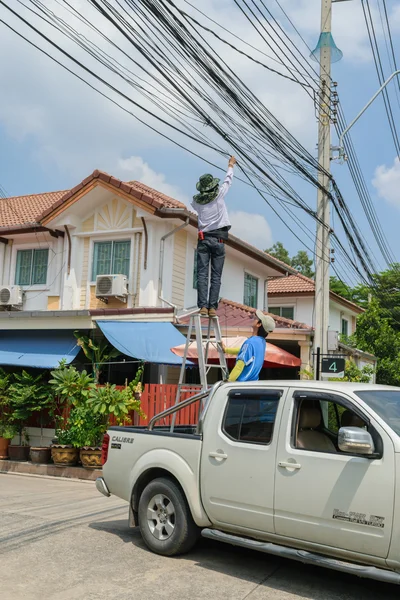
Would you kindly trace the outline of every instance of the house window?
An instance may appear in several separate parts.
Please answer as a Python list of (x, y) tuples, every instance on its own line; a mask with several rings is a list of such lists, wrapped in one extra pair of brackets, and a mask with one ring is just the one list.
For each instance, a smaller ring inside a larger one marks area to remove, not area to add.
[(195, 249), (194, 252), (194, 257), (193, 276), (193, 289), (195, 289), (197, 290), (197, 267), (197, 249)]
[(17, 250), (15, 285), (27, 285), (46, 284), (47, 279), (48, 257), (49, 251), (48, 249)]
[(342, 317), (341, 326), (341, 332), (342, 336), (347, 336), (349, 335), (348, 331), (349, 329), (348, 327), (349, 323), (347, 319), (343, 319)]
[(108, 242), (95, 242), (94, 246), (92, 274), (92, 281), (96, 281), (97, 275), (123, 274), (129, 277), (130, 261), (130, 251), (131, 245), (130, 241), (110, 241)]
[(275, 315), (292, 320), (294, 320), (294, 307), (283, 307), (276, 306), (272, 307), (268, 307), (268, 312)]
[(258, 294), (258, 279), (247, 273), (245, 273), (244, 278), (244, 304), (248, 306), (253, 308), (257, 308)]

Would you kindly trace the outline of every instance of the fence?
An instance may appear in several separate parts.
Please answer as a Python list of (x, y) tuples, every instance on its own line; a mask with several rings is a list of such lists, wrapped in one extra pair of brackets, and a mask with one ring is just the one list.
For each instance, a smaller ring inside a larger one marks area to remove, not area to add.
[[(144, 418), (134, 412), (129, 415), (134, 425), (147, 425), (152, 417), (161, 412), (174, 405), (178, 387), (176, 384), (145, 384), (141, 398), (141, 407), (147, 418)], [(176, 425), (182, 425), (187, 424), (192, 425), (197, 423), (199, 407), (199, 403), (197, 402), (177, 412)], [(200, 391), (200, 386), (187, 386), (188, 391), (181, 394), (181, 400), (184, 400)], [(30, 427), (40, 427), (40, 415), (34, 413), (27, 424)], [(50, 420), (44, 415), (43, 423), (45, 428), (54, 428), (55, 422)], [(64, 407), (58, 412), (67, 419), (69, 412), (69, 407)], [(169, 425), (171, 421), (171, 416), (158, 423), (159, 425)], [(110, 415), (110, 424), (115, 424), (115, 419)], [(122, 390), (124, 386), (116, 386)]]

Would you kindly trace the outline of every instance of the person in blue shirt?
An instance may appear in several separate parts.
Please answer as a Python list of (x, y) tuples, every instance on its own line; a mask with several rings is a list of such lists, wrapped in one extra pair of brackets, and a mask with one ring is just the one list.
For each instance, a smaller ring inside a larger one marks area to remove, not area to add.
[(237, 381), (241, 382), (246, 381), (257, 381), (265, 360), (266, 340), (269, 333), (273, 331), (275, 327), (275, 322), (273, 318), (265, 314), (260, 310), (256, 310), (254, 324), (252, 329), (253, 335), (244, 342), (241, 348), (223, 348), (226, 354), (237, 355), (236, 364), (229, 377), (229, 382)]

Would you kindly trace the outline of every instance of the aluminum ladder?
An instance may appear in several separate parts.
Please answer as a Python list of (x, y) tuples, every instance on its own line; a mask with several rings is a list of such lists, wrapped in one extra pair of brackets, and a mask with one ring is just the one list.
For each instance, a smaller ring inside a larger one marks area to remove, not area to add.
[[(182, 362), (175, 402), (175, 406), (180, 403), (182, 394), (186, 392), (193, 392), (193, 395), (205, 392), (211, 387), (207, 381), (208, 372), (213, 368), (220, 368), (222, 372), (222, 379), (228, 379), (229, 373), (222, 344), (222, 336), (218, 316), (212, 317), (203, 317), (198, 313), (196, 314), (191, 314), (190, 317), (185, 347)], [(200, 379), (200, 389), (194, 392), (192, 387), (185, 383), (185, 377), (188, 358), (189, 346), (194, 341), (196, 341), (198, 356), (198, 363)], [(215, 364), (209, 363), (209, 354), (210, 346), (216, 349), (218, 353), (218, 362)], [(202, 319), (207, 319), (208, 322), (206, 338), (203, 338)], [(175, 424), (176, 414), (175, 412), (171, 424), (171, 432)], [(204, 407), (204, 399), (203, 401), (200, 410)]]

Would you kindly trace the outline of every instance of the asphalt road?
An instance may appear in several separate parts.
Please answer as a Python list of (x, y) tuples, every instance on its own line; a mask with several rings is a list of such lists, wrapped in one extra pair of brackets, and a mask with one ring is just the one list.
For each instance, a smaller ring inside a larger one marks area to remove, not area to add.
[(179, 600), (287, 600), (302, 599), (325, 600), (375, 600), (379, 598), (398, 600), (400, 588), (311, 567), (204, 540), (187, 556), (171, 559), (158, 556), (147, 551), (137, 530), (131, 530), (127, 524), (127, 504), (117, 499), (102, 497), (91, 483), (0, 473), (0, 600), (156, 600), (160, 599)]

